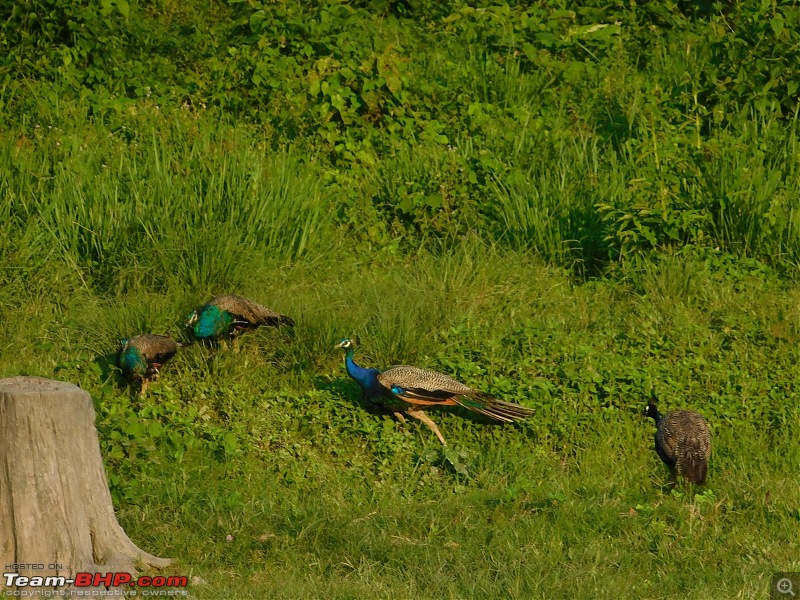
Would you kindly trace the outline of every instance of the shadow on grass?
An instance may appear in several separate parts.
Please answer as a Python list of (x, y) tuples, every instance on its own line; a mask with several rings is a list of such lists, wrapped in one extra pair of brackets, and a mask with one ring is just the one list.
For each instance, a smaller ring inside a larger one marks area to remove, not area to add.
[(116, 366), (116, 351), (96, 357), (93, 362), (98, 368), (98, 373), (103, 381), (107, 381), (114, 376), (117, 381), (121, 382), (125, 381), (122, 377), (120, 369)]
[(394, 413), (389, 408), (379, 402), (372, 401), (366, 398), (357, 384), (348, 378), (340, 377), (332, 381), (322, 376), (314, 376), (313, 381), (314, 387), (319, 390), (329, 392), (335, 396), (351, 401), (356, 406), (363, 409), (369, 413), (375, 415), (385, 415)]

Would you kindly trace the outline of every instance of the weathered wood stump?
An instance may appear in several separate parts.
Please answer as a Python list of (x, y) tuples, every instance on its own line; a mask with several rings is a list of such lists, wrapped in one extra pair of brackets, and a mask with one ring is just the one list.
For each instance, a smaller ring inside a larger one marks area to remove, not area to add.
[[(137, 565), (162, 568), (170, 564), (171, 560), (158, 558), (141, 550), (129, 539), (116, 520), (101, 455), (92, 399), (90, 395), (73, 384), (36, 377), (14, 377), (0, 380), (0, 567), (27, 577), (63, 576), (71, 579), (77, 572), (127, 572), (135, 576)], [(6, 583), (0, 578), (0, 589)]]

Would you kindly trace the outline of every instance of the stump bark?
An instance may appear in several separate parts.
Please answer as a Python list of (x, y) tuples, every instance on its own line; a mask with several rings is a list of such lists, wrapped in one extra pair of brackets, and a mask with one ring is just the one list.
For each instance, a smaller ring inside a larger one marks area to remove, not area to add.
[(158, 558), (139, 549), (127, 536), (116, 520), (101, 455), (92, 399), (90, 395), (73, 384), (36, 377), (14, 377), (0, 380), (0, 565), (4, 572), (17, 572), (27, 577), (63, 576), (71, 579), (77, 572), (127, 572), (134, 576), (138, 565), (161, 568), (170, 564), (171, 560)]

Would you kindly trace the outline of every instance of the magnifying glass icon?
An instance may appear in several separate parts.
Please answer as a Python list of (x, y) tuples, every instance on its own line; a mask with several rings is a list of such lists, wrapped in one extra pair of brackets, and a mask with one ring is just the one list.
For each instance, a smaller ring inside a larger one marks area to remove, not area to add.
[(795, 597), (796, 595), (793, 590), (793, 584), (791, 579), (785, 577), (778, 580), (776, 586), (777, 590), (782, 594), (787, 594)]

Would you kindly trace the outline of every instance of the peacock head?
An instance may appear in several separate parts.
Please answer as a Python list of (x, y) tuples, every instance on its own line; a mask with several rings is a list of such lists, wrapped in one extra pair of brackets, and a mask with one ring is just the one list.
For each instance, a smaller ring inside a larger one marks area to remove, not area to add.
[(199, 310), (195, 310), (187, 315), (185, 325), (187, 327), (191, 327), (198, 321), (199, 317)]
[(129, 340), (126, 338), (121, 338), (119, 341), (119, 349), (122, 350), (127, 346)]
[(353, 347), (355, 347), (353, 343), (350, 339), (346, 338), (344, 338), (334, 347), (336, 348), (340, 348), (346, 351), (348, 351), (355, 348)]

